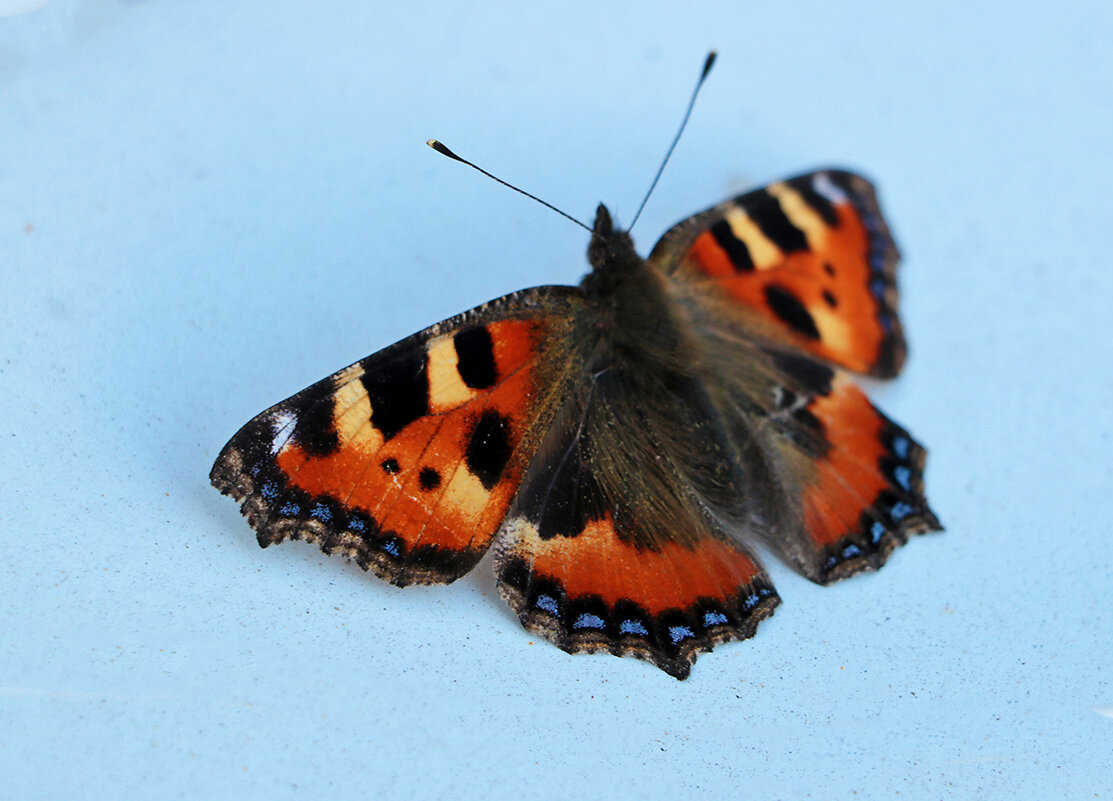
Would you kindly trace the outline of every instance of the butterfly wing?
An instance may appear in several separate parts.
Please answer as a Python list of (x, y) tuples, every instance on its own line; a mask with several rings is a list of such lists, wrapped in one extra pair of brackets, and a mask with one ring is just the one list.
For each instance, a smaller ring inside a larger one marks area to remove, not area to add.
[(867, 569), (878, 569), (895, 549), (913, 535), (942, 528), (924, 497), (923, 471), (926, 452), (906, 431), (875, 408), (844, 372), (799, 351), (739, 340), (732, 328), (735, 323), (721, 314), (708, 314), (700, 330), (709, 348), (708, 380), (743, 469), (752, 479), (748, 492), (765, 498), (757, 517), (745, 523), (744, 534), (759, 536), (802, 574), (824, 585)]
[(582, 302), (582, 292), (570, 287), (544, 287), (511, 294), (433, 326), (328, 377), (255, 417), (229, 441), (212, 467), (211, 482), (237, 500), (264, 547), (288, 538), (315, 541), (326, 553), (342, 552), (394, 584), (449, 582), (469, 571), (486, 551), (517, 490), (525, 468), (567, 382), (567, 350), (556, 346), (567, 333), (572, 309)]
[(899, 254), (881, 213), (873, 187), (866, 179), (846, 171), (826, 170), (800, 176), (738, 196), (672, 227), (654, 247), (649, 260), (679, 279), (709, 286), (741, 305), (757, 311), (776, 333), (809, 352), (854, 371), (881, 377), (894, 377), (903, 365), (906, 349), (897, 309), (898, 298), (895, 277)]
[(846, 376), (836, 374), (828, 385), (811, 395), (781, 421), (781, 435), (774, 440), (776, 449), (798, 489), (804, 526), (790, 528), (776, 547), (809, 578), (825, 584), (883, 565), (895, 548), (906, 543), (911, 535), (942, 529), (940, 523), (928, 505), (924, 494), (923, 471), (926, 452), (905, 430), (880, 412)]
[[(761, 536), (801, 573), (824, 584), (879, 565), (912, 534), (941, 528), (923, 494), (924, 450), (905, 431), (878, 411), (835, 364), (878, 375), (892, 375), (899, 367), (905, 349), (896, 315), (893, 276), (896, 254), (868, 183), (847, 173), (820, 172), (738, 197), (672, 229), (655, 249), (651, 262), (671, 279), (672, 293), (702, 347), (703, 375), (747, 474), (762, 477), (762, 486), (747, 489), (769, 499), (744, 532)], [(768, 298), (790, 295), (795, 300), (771, 303)]]
[(568, 652), (601, 651), (644, 658), (675, 677), (685, 679), (698, 654), (722, 642), (751, 637), (760, 621), (772, 613), (779, 600), (757, 560), (712, 513), (712, 507), (745, 496), (744, 485), (699, 379), (682, 371), (629, 369), (618, 358), (606, 369), (586, 374), (573, 386), (526, 475), (495, 550), (500, 591), (527, 629), (551, 640)]

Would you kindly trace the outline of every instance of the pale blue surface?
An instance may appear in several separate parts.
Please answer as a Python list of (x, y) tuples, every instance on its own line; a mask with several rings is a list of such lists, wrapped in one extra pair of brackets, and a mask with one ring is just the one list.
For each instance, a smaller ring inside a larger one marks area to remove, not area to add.
[[(408, 4), (54, 1), (41, 11), (0, 20), (0, 580), (0, 796), (7, 798), (850, 798), (1110, 798), (1113, 719), (1094, 710), (1113, 703), (1113, 501), (1111, 395), (1113, 19), (1108, 2), (1002, 3), (723, 3), (617, 10), (618, 4), (439, 3), (420, 11)], [(224, 441), (251, 415), (321, 376), (438, 319), (523, 285), (576, 281), (585, 268), (583, 231), (425, 148), (431, 136), (583, 218), (602, 200), (628, 221), (671, 135), (707, 47), (722, 53), (686, 136), (635, 234), (644, 252), (667, 225), (745, 186), (827, 163), (856, 166), (876, 178), (905, 254), (903, 311), (914, 353), (904, 377), (874, 397), (930, 447), (928, 494), (949, 532), (911, 543), (882, 572), (823, 589), (771, 564), (784, 604), (754, 640), (704, 655), (685, 684), (637, 660), (570, 656), (525, 634), (496, 596), (488, 563), (454, 586), (397, 590), (303, 544), (260, 551), (233, 503), (208, 487), (207, 470)]]

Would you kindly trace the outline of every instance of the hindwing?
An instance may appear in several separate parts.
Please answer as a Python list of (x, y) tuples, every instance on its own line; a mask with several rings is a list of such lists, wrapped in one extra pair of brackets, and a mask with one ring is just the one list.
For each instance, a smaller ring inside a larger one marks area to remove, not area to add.
[(548, 638), (568, 652), (603, 651), (646, 659), (677, 678), (685, 678), (698, 654), (722, 642), (749, 638), (780, 601), (758, 561), (715, 514), (715, 507), (744, 498), (747, 487), (698, 378), (679, 372), (642, 373), (616, 358), (606, 370), (587, 374), (570, 392), (523, 481), (495, 554), (500, 591), (526, 628)]

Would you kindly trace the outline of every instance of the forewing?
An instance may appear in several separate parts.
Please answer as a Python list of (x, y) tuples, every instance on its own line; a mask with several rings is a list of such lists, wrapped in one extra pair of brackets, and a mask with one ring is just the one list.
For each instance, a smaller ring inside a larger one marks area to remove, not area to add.
[(449, 582), (467, 572), (483, 555), (503, 520), (568, 376), (568, 350), (561, 347), (582, 294), (571, 287), (542, 287), (506, 296), (433, 326), (344, 369), (256, 416), (229, 441), (212, 467), (211, 481), (220, 491), (237, 499), (263, 547), (289, 538), (315, 541), (327, 553), (342, 552), (394, 584)]
[(881, 377), (895, 376), (903, 365), (906, 348), (897, 311), (896, 267), (899, 256), (871, 184), (860, 176), (844, 171), (826, 170), (799, 176), (734, 198), (674, 226), (657, 242), (649, 261), (675, 277), (719, 291), (737, 303), (758, 311), (781, 335), (800, 348), (854, 371)]

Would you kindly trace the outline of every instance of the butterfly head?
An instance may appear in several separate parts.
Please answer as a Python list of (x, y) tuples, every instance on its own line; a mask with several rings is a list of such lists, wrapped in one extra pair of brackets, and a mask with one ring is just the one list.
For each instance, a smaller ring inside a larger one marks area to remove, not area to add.
[(591, 241), (588, 250), (588, 259), (593, 269), (593, 275), (602, 278), (620, 275), (629, 272), (633, 265), (641, 262), (634, 248), (632, 239), (627, 231), (616, 230), (610, 213), (604, 204), (599, 204), (593, 225)]

